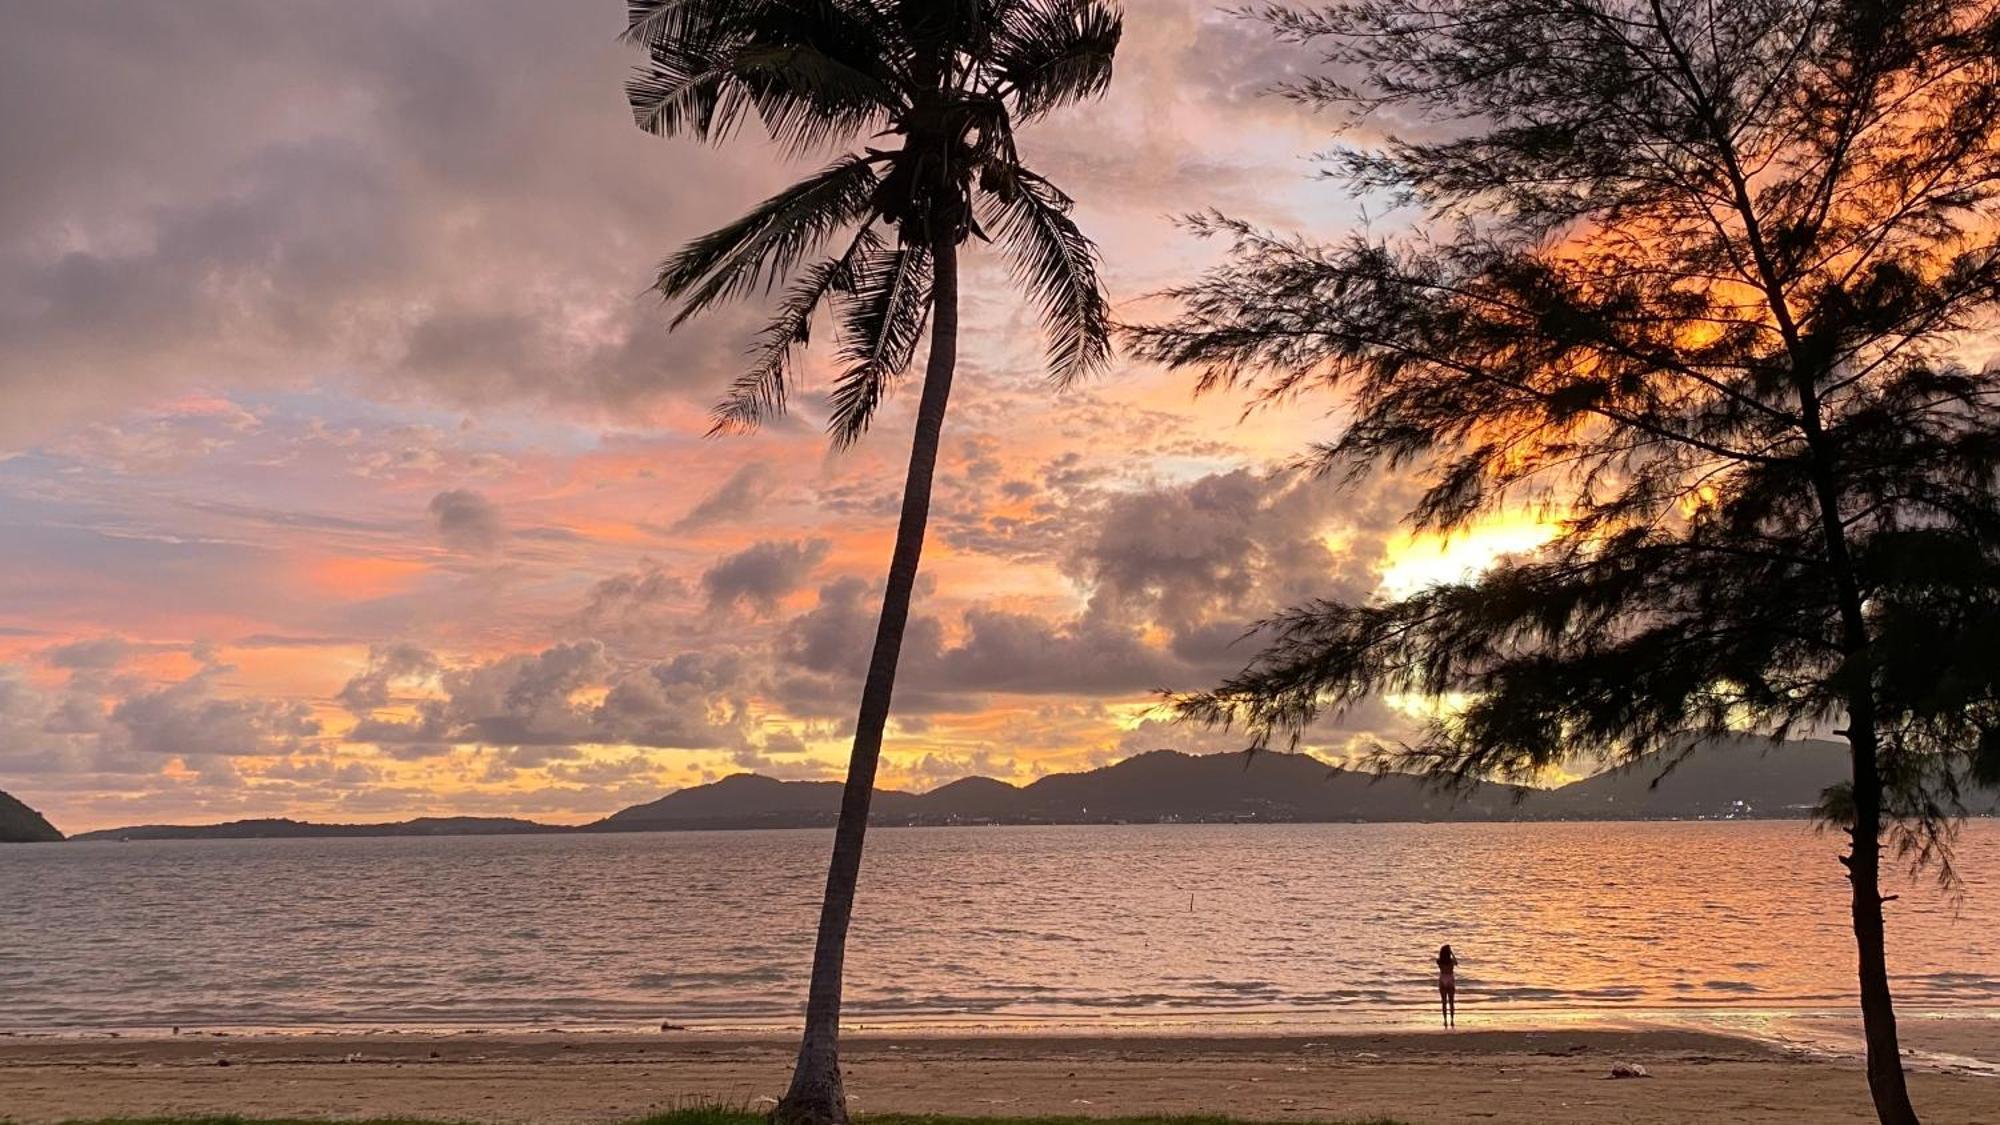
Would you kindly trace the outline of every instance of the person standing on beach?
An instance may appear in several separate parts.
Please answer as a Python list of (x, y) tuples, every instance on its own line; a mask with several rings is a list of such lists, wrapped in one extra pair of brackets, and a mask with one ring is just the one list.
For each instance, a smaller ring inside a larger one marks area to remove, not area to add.
[(1455, 969), (1458, 962), (1449, 943), (1439, 949), (1436, 960), (1438, 971), (1438, 985), (1443, 1023), (1447, 1028), (1455, 1026), (1456, 987), (1455, 978)]

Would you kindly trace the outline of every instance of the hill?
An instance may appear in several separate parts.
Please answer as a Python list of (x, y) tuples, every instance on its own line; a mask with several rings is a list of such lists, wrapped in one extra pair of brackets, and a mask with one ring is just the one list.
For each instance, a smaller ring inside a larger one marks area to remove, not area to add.
[[(1851, 768), (1849, 748), (1843, 743), (1821, 740), (1790, 741), (1774, 745), (1762, 739), (1744, 737), (1714, 740), (1698, 746), (1684, 756), (1662, 751), (1624, 768), (1601, 773), (1535, 797), (1527, 804), (1541, 815), (1566, 819), (1640, 819), (1803, 818), (1811, 815), (1825, 789), (1848, 779)], [(2000, 814), (2000, 793), (1968, 789), (1963, 798), (1974, 815)]]
[[(629, 831), (814, 827), (834, 825), (843, 793), (841, 783), (832, 781), (783, 781), (754, 774), (736, 774), (709, 784), (680, 789), (654, 801), (628, 808), (585, 827), (589, 831)], [(877, 789), (872, 806), (871, 823), (907, 822), (921, 798), (901, 791)]]
[(563, 832), (571, 829), (512, 818), (471, 817), (439, 817), (378, 824), (323, 824), (280, 818), (252, 819), (209, 825), (146, 825), (81, 833), (71, 838), (80, 841), (364, 837), (492, 835), (508, 835)]
[(1825, 789), (1849, 777), (1849, 750), (1844, 744), (1817, 740), (1788, 742), (1774, 746), (1765, 741), (1743, 738), (1707, 742), (1676, 761), (1673, 752), (1659, 752), (1628, 766), (1565, 785), (1533, 802), (1558, 816), (1577, 819), (1789, 818), (1809, 816)]
[[(1248, 758), (1240, 754), (1196, 756), (1160, 749), (1088, 772), (1049, 775), (1023, 787), (988, 778), (966, 778), (921, 795), (878, 789), (871, 811), (871, 823), (886, 825), (1021, 824), (1150, 822), (1274, 822), (1375, 820), (1505, 819), (1515, 812), (1510, 790), (1494, 786), (1457, 806), (1413, 777), (1386, 777), (1336, 769), (1306, 755), (1271, 752)], [(837, 782), (784, 781), (743, 773), (627, 809), (589, 826), (590, 830), (831, 826), (837, 815), (842, 787)]]
[(5, 792), (0, 790), (0, 843), (60, 842), (65, 837), (38, 812)]
[[(1488, 786), (1457, 803), (1418, 778), (1405, 775), (1382, 776), (1335, 768), (1307, 755), (1269, 752), (1248, 756), (1238, 753), (1197, 756), (1161, 749), (1087, 772), (1048, 775), (1019, 790), (1018, 818), (1060, 823), (1094, 823), (1120, 821), (1268, 822), (1469, 819), (1507, 819), (1515, 811), (1510, 788)], [(931, 811), (956, 817), (962, 811), (947, 804)]]
[[(1825, 788), (1844, 779), (1849, 768), (1845, 744), (1803, 740), (1773, 746), (1759, 739), (1739, 738), (1705, 743), (1684, 756), (1666, 752), (1555, 789), (1531, 790), (1487, 785), (1458, 800), (1435, 791), (1416, 776), (1382, 775), (1333, 768), (1309, 756), (1268, 752), (1247, 759), (1240, 753), (1194, 756), (1162, 749), (1097, 769), (1046, 776), (1023, 787), (984, 777), (962, 779), (921, 795), (878, 789), (870, 822), (881, 825), (1157, 823), (1162, 822), (1319, 822), (1802, 818), (1811, 814)], [(679, 791), (587, 826), (586, 830), (672, 830), (696, 828), (814, 827), (834, 824), (841, 790), (836, 782), (788, 782), (744, 773)], [(1968, 802), (1977, 813), (2000, 811), (1997, 797)]]
[[(1268, 752), (1247, 758), (1239, 752), (1200, 756), (1160, 749), (1089, 771), (1048, 775), (1022, 787), (984, 777), (964, 778), (923, 794), (878, 789), (870, 822), (886, 826), (1012, 824), (1376, 822), (1391, 821), (1734, 819), (1807, 817), (1824, 789), (1847, 776), (1847, 748), (1835, 742), (1803, 741), (1777, 745), (1743, 737), (1704, 744), (1685, 756), (1661, 754), (1548, 791), (1488, 785), (1456, 800), (1410, 775), (1377, 775), (1335, 768), (1307, 755)], [(269, 818), (205, 826), (144, 826), (79, 834), (80, 840), (452, 835), (830, 827), (837, 819), (842, 785), (832, 781), (785, 781), (753, 774), (740, 774), (673, 792), (576, 829), (505, 818), (427, 818), (388, 824), (342, 825)], [(1968, 802), (1980, 813), (2000, 812), (2000, 794)]]

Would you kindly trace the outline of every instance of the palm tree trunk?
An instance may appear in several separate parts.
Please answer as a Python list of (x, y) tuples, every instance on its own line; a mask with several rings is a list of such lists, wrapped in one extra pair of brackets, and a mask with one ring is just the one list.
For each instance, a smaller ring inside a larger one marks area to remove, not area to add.
[(773, 1111), (771, 1120), (779, 1125), (843, 1125), (848, 1119), (838, 1052), (845, 947), (857, 887), (870, 806), (899, 657), (925, 536), (934, 471), (955, 368), (958, 311), (956, 246), (950, 234), (934, 239), (931, 341), (899, 523), (873, 651), (866, 676), (818, 928), (802, 1044), (788, 1093)]

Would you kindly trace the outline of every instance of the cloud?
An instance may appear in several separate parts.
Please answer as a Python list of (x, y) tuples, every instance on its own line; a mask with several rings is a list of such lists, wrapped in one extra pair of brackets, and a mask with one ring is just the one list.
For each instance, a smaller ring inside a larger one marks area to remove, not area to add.
[(53, 666), (67, 669), (100, 671), (115, 668), (129, 656), (133, 649), (131, 643), (120, 637), (108, 636), (77, 641), (43, 650), (43, 658)]
[[(411, 717), (376, 717), (372, 712), (387, 695), (379, 687), (395, 667), (437, 668), (436, 658), (427, 654), (378, 659), (344, 688), (340, 698), (374, 706), (356, 706), (360, 719), (347, 736), (351, 741), (375, 743), (398, 757), (434, 757), (454, 746), (487, 746), (513, 749), (601, 744), (690, 749), (717, 747), (735, 742), (745, 706), (746, 671), (740, 660), (727, 654), (685, 654), (668, 660), (620, 666), (597, 639), (557, 644), (538, 652), (443, 668), (436, 676), (441, 694), (415, 701)], [(510, 768), (521, 768), (527, 759), (517, 755), (503, 761)], [(566, 760), (569, 755), (552, 755), (539, 761)]]
[(443, 668), (436, 655), (411, 642), (370, 646), (367, 669), (348, 681), (336, 698), (348, 711), (364, 716), (389, 704), (393, 687), (400, 686), (417, 687), (435, 679)]
[(840, 763), (808, 756), (810, 748), (799, 737), (787, 731), (774, 731), (765, 735), (761, 744), (746, 743), (733, 753), (730, 760), (737, 766), (754, 773), (782, 780), (836, 780), (845, 775)]
[(433, 529), (444, 544), (452, 550), (475, 555), (489, 555), (497, 551), (506, 532), (498, 510), (483, 494), (472, 490), (456, 489), (440, 492), (433, 497), (427, 508)]
[[(817, 387), (801, 386), (801, 417), (750, 440), (703, 443), (704, 415), (770, 307), (756, 298), (668, 337), (660, 303), (641, 295), (653, 262), (802, 173), (758, 137), (714, 149), (659, 141), (632, 128), (619, 86), (632, 62), (616, 7), (463, 0), (377, 10), (334, 5), (308, 23), (270, 5), (224, 0), (206, 6), (51, 4), (23, 8), (0, 43), (0, 453), (0, 657), (26, 666), (0, 673), (0, 781), (29, 773), (83, 824), (140, 817), (590, 809), (745, 758), (800, 773), (820, 768), (783, 731), (822, 749), (850, 725), (874, 630), (914, 394), (892, 399), (870, 444), (833, 457), (816, 431)], [(906, 636), (891, 767), (937, 777), (977, 760), (1013, 777), (1114, 752), (1126, 704), (1154, 686), (1206, 685), (1249, 653), (1229, 644), (1253, 618), (1300, 596), (1366, 590), (1377, 563), (1376, 503), (1250, 469), (1297, 446), (1301, 425), (1217, 423), (1236, 403), (1187, 404), (1183, 378), (1121, 360), (1103, 382), (1048, 396), (1036, 316), (989, 251), (967, 253), (961, 383), (937, 483), (924, 588)], [(1214, 251), (1171, 234), (1165, 215), (1211, 203), (1278, 226), (1338, 227), (1353, 208), (1308, 178), (1325, 126), (1256, 91), (1301, 58), (1203, 0), (1135, 0), (1110, 100), (1036, 124), (1033, 160), (1078, 199), (1077, 219), (1104, 249), (1106, 280), (1121, 304), (1187, 273)], [(211, 635), (245, 670), (224, 673), (212, 652), (183, 680), (184, 657)], [(411, 536), (463, 556), (442, 563)], [(824, 348), (800, 370), (824, 375)]]
[[(305, 25), (261, 4), (134, 12), (117, 5), (57, 5), (11, 21), (0, 55), (0, 127), (8, 137), (0, 249), (0, 443), (27, 441), (57, 419), (93, 418), (131, 399), (224, 380), (236, 385), (291, 386), (319, 371), (342, 370), (383, 398), (455, 403), (540, 402), (583, 415), (646, 407), (693, 386), (706, 398), (740, 342), (734, 317), (685, 333), (668, 359), (654, 308), (636, 299), (649, 261), (673, 246), (661, 218), (692, 230), (717, 223), (737, 201), (766, 195), (771, 175), (733, 151), (690, 177), (668, 147), (633, 130), (617, 91), (631, 54), (616, 43), (621, 14), (500, 0), (373, 13), (336, 9)], [(157, 120), (139, 128), (129, 107), (142, 103)], [(62, 126), (36, 107), (65, 106)]]
[(1243, 660), (1246, 652), (1232, 651), (1248, 624), (1279, 609), (1317, 597), (1358, 600), (1373, 591), (1395, 527), (1403, 486), (1395, 480), (1374, 481), (1358, 489), (1342, 489), (1311, 476), (1240, 469), (1118, 495), (1093, 514), (1091, 529), (1072, 540), (1063, 562), (1065, 570), (1091, 589), (1091, 612), (1115, 620), (1141, 620), (1167, 629), (1177, 655), (1205, 668)]
[(921, 656), (911, 669), (916, 684), (956, 692), (1047, 694), (1115, 694), (1143, 692), (1169, 685), (1186, 671), (1171, 656), (1147, 644), (1140, 632), (1100, 618), (1086, 617), (1055, 623), (1036, 616), (989, 609), (972, 609), (964, 614), (965, 637), (961, 643)]
[(727, 521), (742, 521), (753, 515), (776, 490), (779, 484), (775, 471), (764, 461), (752, 461), (738, 468), (719, 486), (671, 526), (670, 531), (682, 533), (703, 529)]
[(225, 697), (216, 693), (213, 680), (222, 669), (210, 667), (172, 685), (128, 695), (110, 710), (108, 724), (101, 736), (104, 746), (115, 751), (178, 757), (195, 762), (212, 757), (268, 755), (292, 752), (320, 733), (320, 725), (304, 703)]
[(722, 746), (738, 740), (747, 705), (741, 693), (749, 670), (733, 655), (685, 654), (666, 661), (655, 662), (621, 678), (610, 689), (596, 715), (597, 725), (611, 736), (603, 740), (643, 746), (692, 749)]
[(569, 627), (586, 635), (624, 642), (629, 646), (647, 645), (673, 633), (694, 603), (688, 582), (657, 559), (641, 558), (637, 569), (603, 578), (593, 585), (584, 608), (572, 620)]
[(804, 586), (813, 571), (827, 557), (832, 543), (822, 537), (806, 540), (762, 541), (722, 559), (702, 574), (701, 582), (710, 610), (725, 610), (741, 605), (764, 614), (774, 613), (781, 599)]
[(84, 743), (69, 736), (82, 732), (74, 727), (102, 727), (101, 711), (94, 724), (69, 721), (59, 716), (60, 703), (35, 685), (22, 667), (0, 663), (0, 772), (25, 775), (77, 768)]

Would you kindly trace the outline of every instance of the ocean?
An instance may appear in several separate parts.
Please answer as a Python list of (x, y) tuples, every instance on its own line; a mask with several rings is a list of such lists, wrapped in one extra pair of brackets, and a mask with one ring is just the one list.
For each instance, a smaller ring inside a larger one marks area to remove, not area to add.
[[(1839, 837), (1798, 822), (1046, 827), (878, 830), (872, 834), (848, 963), (849, 1027), (1117, 1030), (1424, 1024), (1434, 1020), (1433, 956), (1442, 942), (1455, 946), (1465, 1019), (1752, 1019), (1767, 1013), (1851, 1010), (1855, 993)], [(63, 844), (0, 848), (0, 1033), (276, 1030), (774, 1029), (798, 1022), (830, 832), (767, 832)], [(1960, 843), (1961, 895), (1947, 896), (1928, 878), (1891, 880), (1890, 949), (1899, 1003), (1906, 1012), (2000, 1016), (2000, 821), (1973, 821)]]

